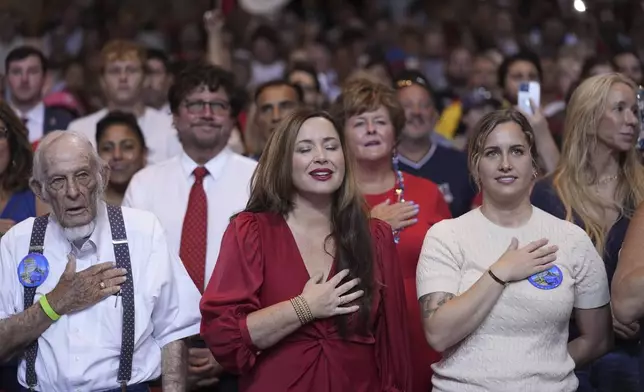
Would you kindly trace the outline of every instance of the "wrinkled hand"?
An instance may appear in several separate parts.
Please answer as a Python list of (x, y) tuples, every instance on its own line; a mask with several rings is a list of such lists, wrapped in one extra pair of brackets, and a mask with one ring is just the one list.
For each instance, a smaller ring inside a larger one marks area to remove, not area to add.
[(359, 305), (343, 306), (354, 301), (359, 298), (364, 294), (364, 290), (358, 290), (350, 294), (346, 294), (360, 283), (360, 279), (356, 278), (337, 287), (348, 274), (350, 270), (346, 269), (341, 271), (326, 282), (322, 282), (323, 277), (322, 273), (315, 274), (306, 284), (301, 295), (308, 305), (314, 318), (327, 318), (332, 316), (351, 313), (355, 312), (359, 309)]
[(416, 218), (419, 212), (419, 206), (413, 202), (406, 202), (391, 204), (390, 200), (386, 200), (386, 201), (375, 206), (371, 211), (371, 217), (386, 221), (395, 231), (412, 225), (418, 222)]
[(548, 132), (549, 134), (549, 126), (547, 120), (540, 107), (537, 106), (534, 101), (530, 100), (530, 104), (533, 114), (527, 113), (517, 106), (516, 105), (516, 109), (520, 111), (527, 118), (535, 133), (536, 134), (542, 134)]
[(199, 387), (204, 387), (216, 385), (219, 381), (219, 377), (223, 371), (223, 367), (215, 360), (211, 351), (207, 348), (189, 348), (188, 366), (188, 374), (190, 378), (190, 384)]
[(0, 236), (4, 235), (7, 232), (16, 224), (16, 222), (10, 219), (0, 219)]
[(82, 310), (95, 304), (106, 298), (119, 292), (121, 288), (120, 285), (125, 282), (127, 272), (125, 269), (115, 268), (115, 263), (111, 262), (102, 263), (91, 267), (81, 272), (76, 272), (76, 257), (69, 253), (67, 266), (55, 288), (47, 295), (49, 301), (55, 311), (60, 315), (68, 314)]
[(204, 23), (204, 27), (207, 32), (212, 34), (217, 33), (221, 33), (225, 25), (225, 17), (220, 9), (214, 9), (216, 10), (205, 11), (203, 19)]
[(498, 278), (506, 282), (520, 281), (535, 274), (546, 270), (551, 267), (556, 259), (556, 253), (558, 249), (557, 245), (545, 246), (549, 243), (547, 239), (541, 239), (530, 243), (522, 248), (518, 248), (518, 240), (513, 238), (509, 247), (499, 260), (492, 265), (491, 270)]
[(635, 339), (639, 337), (639, 333), (640, 327), (639, 322), (634, 322), (629, 325), (621, 324), (613, 315), (613, 329), (616, 336), (622, 339), (627, 340), (631, 340)]

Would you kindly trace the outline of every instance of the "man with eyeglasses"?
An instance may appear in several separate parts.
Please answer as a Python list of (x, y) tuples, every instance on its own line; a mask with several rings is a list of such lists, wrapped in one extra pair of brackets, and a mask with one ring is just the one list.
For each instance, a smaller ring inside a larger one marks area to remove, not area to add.
[(181, 149), (176, 132), (172, 125), (172, 119), (170, 115), (146, 106), (144, 102), (145, 67), (146, 55), (145, 50), (135, 43), (121, 40), (115, 40), (107, 43), (101, 51), (101, 65), (100, 84), (106, 100), (106, 108), (72, 122), (68, 128), (83, 133), (94, 143), (96, 139), (95, 135), (97, 123), (111, 111), (120, 111), (134, 114), (137, 118), (143, 133), (148, 150), (148, 163), (153, 164), (166, 160), (180, 153)]
[[(160, 220), (167, 233), (171, 245), (178, 251), (183, 262), (198, 289), (203, 292), (213, 271), (218, 257), (221, 241), (231, 216), (244, 209), (249, 196), (250, 180), (256, 165), (254, 161), (233, 152), (226, 146), (239, 108), (231, 106), (230, 100), (234, 90), (233, 75), (215, 66), (200, 64), (191, 64), (178, 74), (169, 92), (169, 104), (183, 149), (181, 154), (167, 161), (141, 170), (131, 180), (123, 201), (124, 205), (153, 212)], [(203, 342), (194, 338), (189, 353), (189, 370), (193, 387), (211, 387), (221, 381), (218, 391), (229, 391), (228, 383), (230, 379), (222, 375), (222, 371)], [(184, 305), (199, 307), (198, 302)]]

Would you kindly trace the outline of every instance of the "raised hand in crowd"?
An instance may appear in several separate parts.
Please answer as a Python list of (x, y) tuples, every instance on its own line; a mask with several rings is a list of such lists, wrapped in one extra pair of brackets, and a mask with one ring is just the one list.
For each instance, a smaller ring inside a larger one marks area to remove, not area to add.
[(203, 19), (204, 25), (205, 30), (210, 34), (214, 34), (221, 33), (225, 25), (225, 17), (220, 9), (213, 9), (215, 10), (210, 10), (204, 13)]
[(542, 109), (538, 107), (531, 99), (530, 104), (532, 113), (528, 113), (517, 106), (516, 108), (527, 118), (534, 131), (535, 143), (539, 156), (539, 165), (545, 170), (546, 174), (551, 173), (555, 170), (560, 158), (560, 152), (552, 135), (549, 126), (548, 121)]

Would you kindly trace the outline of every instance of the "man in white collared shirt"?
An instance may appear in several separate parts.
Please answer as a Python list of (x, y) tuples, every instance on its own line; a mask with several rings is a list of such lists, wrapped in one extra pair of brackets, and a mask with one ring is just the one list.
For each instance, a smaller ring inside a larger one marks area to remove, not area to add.
[(74, 121), (69, 125), (69, 129), (83, 133), (96, 147), (96, 124), (107, 115), (109, 111), (121, 111), (133, 113), (137, 118), (144, 135), (146, 144), (148, 148), (148, 164), (154, 164), (166, 160), (180, 153), (181, 149), (176, 131), (172, 125), (172, 118), (169, 113), (163, 113), (153, 108), (146, 106), (143, 100), (143, 91), (145, 80), (145, 67), (146, 53), (139, 45), (128, 41), (115, 40), (107, 43), (101, 51), (101, 68), (100, 83), (106, 99), (107, 107), (99, 111)]
[[(187, 380), (181, 369), (187, 359), (184, 338), (198, 334), (200, 319), (198, 303), (200, 297), (176, 253), (171, 251), (160, 223), (151, 213), (122, 207), (122, 220), (129, 250), (129, 269), (115, 268), (111, 262), (123, 260), (123, 252), (116, 253), (114, 244), (124, 242), (111, 234), (115, 228), (113, 214), (108, 217), (107, 206), (102, 201), (102, 194), (109, 178), (109, 167), (100, 159), (89, 141), (81, 133), (56, 131), (49, 134), (41, 142), (34, 159), (34, 176), (31, 181), (32, 190), (52, 207), (52, 214), (44, 224), (45, 230), (41, 251), (47, 262), (39, 264), (42, 281), (35, 289), (34, 305), (23, 306), (25, 293), (32, 282), (16, 272), (23, 268), (24, 256), (36, 251), (32, 236), (39, 232), (38, 222), (31, 218), (13, 227), (0, 241), (0, 318), (0, 360), (6, 360), (20, 354), (34, 341), (38, 343), (35, 362), (36, 390), (50, 392), (122, 390), (118, 381), (121, 348), (126, 346), (126, 330), (133, 331), (131, 374), (128, 385), (136, 387), (160, 377), (163, 363), (164, 392), (185, 390)], [(26, 387), (29, 379), (28, 359), (21, 359), (18, 375), (19, 382)], [(125, 305), (129, 299), (134, 302), (134, 317), (130, 324), (126, 320), (129, 307)]]
[[(193, 65), (178, 74), (169, 94), (170, 104), (183, 149), (183, 154), (168, 161), (142, 170), (133, 177), (125, 194), (123, 205), (151, 211), (158, 217), (167, 233), (171, 245), (181, 256), (198, 288), (203, 291), (213, 271), (219, 252), (221, 239), (232, 215), (244, 209), (249, 196), (250, 181), (256, 165), (253, 160), (234, 153), (225, 147), (233, 127), (237, 108), (230, 107), (230, 99), (234, 86), (231, 74), (216, 67), (208, 65)], [(217, 373), (193, 369), (193, 374), (201, 376), (206, 386), (209, 378), (214, 384)], [(191, 349), (191, 355), (213, 355), (207, 350)], [(194, 249), (204, 246), (197, 257), (188, 251), (191, 245)], [(206, 172), (201, 184), (197, 182), (199, 169)], [(193, 208), (200, 208), (203, 220), (192, 212)], [(203, 243), (194, 238), (201, 236)], [(205, 193), (205, 197), (196, 197)], [(196, 266), (189, 266), (194, 262)]]
[(10, 103), (17, 115), (23, 122), (27, 128), (30, 143), (36, 145), (41, 138), (50, 131), (61, 129), (65, 129), (74, 118), (73, 114), (65, 109), (53, 107), (46, 107), (43, 102), (42, 92), (48, 69), (48, 62), (46, 58), (38, 49), (28, 46), (21, 46), (12, 50), (5, 59), (5, 66), (7, 70), (6, 82), (10, 97)]
[(168, 91), (173, 82), (173, 75), (169, 58), (164, 51), (157, 49), (148, 49), (145, 66), (146, 72), (146, 77), (144, 93), (144, 101), (147, 105), (164, 113), (170, 115), (170, 110), (168, 99)]

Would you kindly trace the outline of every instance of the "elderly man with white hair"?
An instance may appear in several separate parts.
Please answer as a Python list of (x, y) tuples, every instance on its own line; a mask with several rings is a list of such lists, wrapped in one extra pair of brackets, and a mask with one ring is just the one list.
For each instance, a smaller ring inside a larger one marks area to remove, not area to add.
[(49, 134), (42, 140), (35, 155), (31, 187), (38, 197), (51, 206), (52, 214), (22, 222), (6, 233), (0, 243), (0, 361), (21, 356), (18, 379), (25, 389), (51, 392), (84, 391), (148, 391), (147, 383), (163, 375), (163, 391), (185, 391), (187, 351), (183, 338), (199, 334), (200, 316), (198, 306), (200, 295), (175, 252), (169, 251), (164, 232), (155, 216), (148, 212), (104, 204), (102, 195), (109, 178), (109, 167), (98, 156), (90, 141), (80, 133), (56, 131)]

